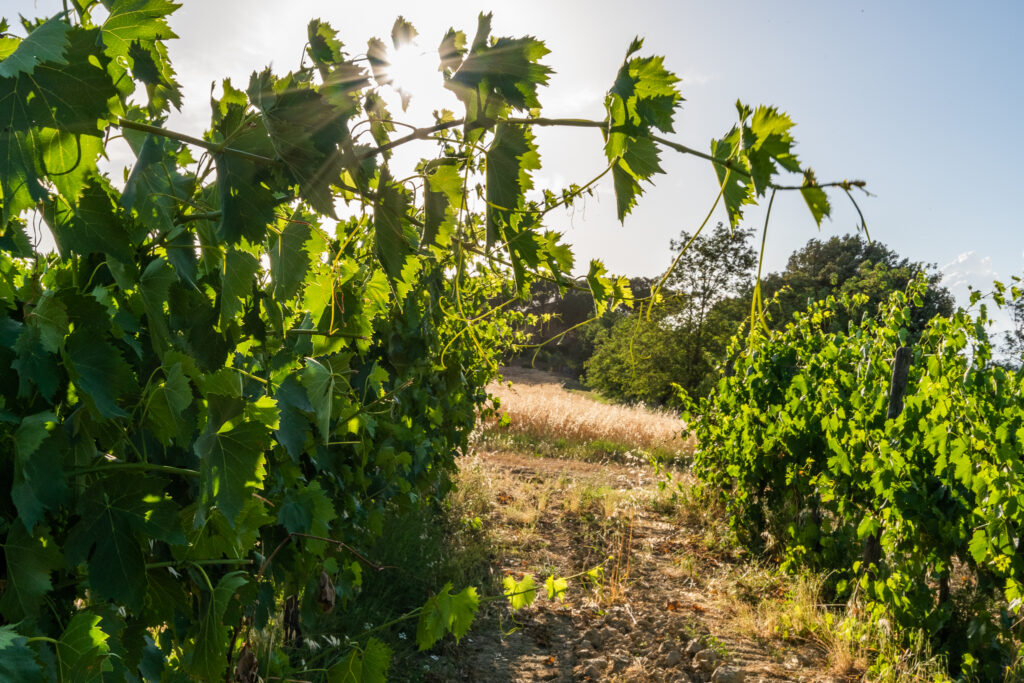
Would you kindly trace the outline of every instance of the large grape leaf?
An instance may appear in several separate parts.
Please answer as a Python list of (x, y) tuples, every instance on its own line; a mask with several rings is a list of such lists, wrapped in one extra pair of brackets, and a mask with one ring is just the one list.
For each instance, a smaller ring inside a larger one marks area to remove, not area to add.
[(103, 680), (104, 666), (111, 650), (107, 642), (109, 637), (100, 627), (101, 617), (89, 611), (80, 611), (72, 617), (57, 644), (57, 650), (60, 673), (60, 680), (84, 683)]
[[(101, 136), (100, 123), (111, 117), (108, 101), (118, 95), (106, 70), (109, 59), (98, 47), (98, 30), (76, 29), (66, 31), (68, 44), (61, 62), (44, 62), (37, 64), (31, 73), (19, 72), (16, 77), (0, 78), (0, 191), (4, 195), (0, 225), (6, 225), (10, 218), (45, 198), (47, 193), (40, 179), (47, 173), (42, 160), (55, 140), (66, 146), (67, 138), (44, 134), (46, 128), (67, 134)], [(65, 174), (81, 178), (95, 165), (95, 156), (99, 151), (97, 146), (83, 146), (81, 161)], [(73, 98), (65, 96), (69, 91), (77, 94)], [(64, 181), (73, 184), (76, 179), (70, 178)]]
[(177, 507), (163, 492), (167, 482), (151, 477), (142, 478), (121, 474), (107, 476), (91, 486), (82, 496), (82, 520), (71, 530), (65, 547), (69, 563), (75, 565), (87, 561), (90, 588), (100, 597), (114, 601), (134, 610), (141, 608), (148, 584), (142, 545), (135, 532), (156, 540), (177, 544), (186, 543), (178, 520)]
[(742, 205), (755, 203), (754, 189), (748, 175), (745, 157), (741, 153), (741, 129), (734, 126), (724, 138), (711, 141), (711, 155), (716, 159), (729, 163), (731, 167), (718, 163), (713, 164), (722, 193), (722, 200), (725, 205), (731, 226), (737, 227), (742, 217)]
[(266, 474), (264, 452), (267, 446), (268, 431), (266, 426), (257, 422), (244, 422), (232, 427), (230, 421), (218, 428), (208, 429), (196, 441), (194, 449), (201, 462), (200, 471), (201, 504), (208, 506), (215, 505), (232, 525), (254, 491), (262, 488)]
[(229, 248), (223, 262), (223, 272), (221, 278), (221, 295), (220, 326), (222, 330), (242, 311), (245, 299), (251, 295), (253, 283), (253, 278), (260, 269), (259, 263), (252, 254), (233, 248)]
[(305, 446), (306, 437), (310, 430), (310, 423), (305, 414), (313, 412), (313, 407), (306, 393), (305, 389), (294, 375), (289, 375), (280, 385), (274, 395), (280, 410), (279, 427), (276, 433), (277, 439), (286, 449), (293, 460), (298, 463)]
[(275, 233), (271, 237), (268, 251), (274, 298), (282, 302), (292, 299), (298, 292), (300, 285), (304, 280), (310, 264), (310, 257), (307, 244), (312, 236), (311, 227), (304, 221), (289, 221), (279, 234)]
[(417, 235), (409, 220), (411, 210), (411, 199), (403, 187), (392, 181), (386, 169), (382, 170), (374, 207), (374, 244), (377, 257), (389, 277), (393, 279), (400, 279), (407, 257), (411, 255), (416, 245)]
[(137, 160), (125, 185), (120, 204), (124, 208), (135, 211), (140, 221), (151, 229), (157, 228), (166, 233), (172, 231), (180, 207), (184, 206), (191, 196), (191, 183), (178, 172), (177, 158), (178, 144), (164, 138), (151, 135), (134, 135), (126, 130), (125, 135), (136, 154)]
[(676, 85), (680, 79), (664, 67), (662, 57), (644, 57), (632, 56), (642, 48), (643, 41), (637, 38), (631, 45), (605, 100), (608, 124), (605, 134), (605, 155), (611, 164), (619, 220), (623, 221), (643, 191), (641, 181), (650, 179), (655, 173), (662, 173), (657, 147), (651, 138), (654, 129), (672, 133), (675, 111), (682, 99)]
[[(219, 239), (235, 245), (243, 236), (255, 243), (262, 242), (268, 224), (274, 220), (275, 197), (271, 189), (273, 170), (271, 166), (234, 154), (220, 153), (215, 155), (221, 215), (218, 231)], [(250, 111), (245, 93), (234, 88), (229, 79), (222, 83), (223, 94), (220, 100), (212, 99), (213, 124), (211, 135), (215, 142), (223, 143), (230, 141), (231, 148), (270, 158), (275, 157), (275, 150), (265, 127), (249, 125)]]
[(258, 74), (253, 74), (247, 91), (253, 104), (260, 110), (278, 158), (286, 164), (299, 186), (299, 193), (317, 212), (335, 217), (333, 192), (330, 186), (339, 181), (342, 169), (339, 145), (348, 140), (348, 111), (334, 106), (313, 89), (289, 76), (276, 80), (268, 69)]
[(56, 65), (64, 65), (68, 63), (64, 58), (65, 51), (69, 44), (67, 33), (71, 28), (70, 24), (60, 19), (54, 18), (44, 22), (37, 27), (24, 39), (20, 41), (14, 51), (0, 62), (0, 78), (14, 78), (22, 74), (30, 75), (38, 64), (46, 62)]
[[(51, 413), (42, 413), (25, 418), (16, 433), (13, 481), (11, 488), (11, 499), (17, 508), (19, 521), (30, 531), (43, 519), (47, 510), (56, 510), (67, 499), (68, 489), (62, 464), (64, 454), (68, 451), (68, 442), (62, 429), (53, 429), (55, 418)], [(46, 429), (45, 438), (33, 448), (26, 447), (25, 442), (36, 429)]]
[(177, 38), (167, 23), (166, 17), (182, 5), (165, 0), (116, 0), (106, 3), (110, 13), (101, 26), (104, 51), (112, 60), (127, 56), (133, 41), (151, 41)]
[(377, 638), (371, 637), (363, 650), (354, 649), (339, 662), (331, 666), (327, 672), (327, 683), (385, 683), (393, 652), (387, 644)]
[(23, 325), (14, 346), (17, 357), (10, 366), (18, 372), (19, 382), (18, 396), (25, 397), (31, 394), (33, 384), (47, 401), (52, 400), (58, 389), (59, 369), (56, 356), (46, 350), (40, 328), (34, 325)]
[(193, 422), (189, 417), (188, 408), (193, 404), (193, 396), (190, 384), (180, 363), (175, 363), (165, 370), (166, 376), (163, 381), (152, 383), (146, 399), (146, 412), (147, 422), (156, 437), (167, 446), (173, 441), (184, 447), (189, 442), (193, 427)]
[(84, 255), (95, 253), (107, 254), (131, 269), (135, 269), (135, 256), (130, 234), (125, 231), (124, 223), (118, 215), (115, 200), (105, 180), (95, 176), (87, 178), (78, 204), (72, 207), (61, 198), (45, 203), (43, 215), (52, 232), (58, 247), (63, 255), (67, 256), (73, 253)]
[(118, 404), (124, 402), (138, 387), (137, 380), (118, 349), (102, 338), (97, 339), (86, 330), (77, 330), (68, 337), (65, 354), (66, 365), (78, 388), (91, 399), (97, 411), (102, 417), (110, 419), (129, 416), (127, 412)]
[(50, 680), (44, 676), (42, 668), (33, 651), (28, 645), (26, 637), (18, 633), (14, 624), (0, 625), (0, 680), (18, 681), (20, 683), (45, 683)]
[(512, 235), (505, 235), (505, 226), (513, 227), (519, 222), (517, 212), (523, 208), (525, 193), (534, 186), (529, 172), (540, 168), (540, 159), (531, 131), (525, 127), (502, 124), (496, 128), (494, 139), (486, 155), (486, 170), (487, 202), (486, 213), (488, 246), (500, 240), (509, 239)]
[[(540, 107), (537, 87), (547, 84), (552, 70), (538, 61), (550, 52), (543, 42), (532, 36), (517, 38), (502, 37), (494, 39), (490, 38), (492, 14), (479, 15), (477, 32), (467, 53), (445, 84), (467, 105), (466, 126), (468, 130), (503, 113), (509, 108), (522, 111)], [(445, 56), (450, 60), (452, 52), (448, 50)], [(479, 136), (479, 131), (471, 139)]]
[(0, 601), (0, 612), (9, 622), (17, 622), (23, 619), (34, 621), (47, 593), (52, 589), (51, 573), (63, 566), (63, 559), (57, 545), (44, 528), (38, 535), (28, 532), (23, 524), (11, 524), (3, 548), (6, 561), (6, 581)]
[(430, 598), (423, 607), (417, 627), (417, 643), (420, 650), (428, 649), (448, 632), (452, 633), (458, 640), (467, 633), (479, 608), (479, 597), (475, 588), (471, 586), (454, 595), (451, 593), (452, 585), (449, 581), (438, 594)]
[(195, 646), (187, 658), (187, 667), (190, 673), (203, 680), (213, 681), (221, 679), (227, 664), (228, 628), (224, 623), (224, 616), (233, 595), (248, 582), (244, 572), (238, 571), (224, 575), (218, 582), (213, 591), (204, 593), (198, 632), (195, 639)]

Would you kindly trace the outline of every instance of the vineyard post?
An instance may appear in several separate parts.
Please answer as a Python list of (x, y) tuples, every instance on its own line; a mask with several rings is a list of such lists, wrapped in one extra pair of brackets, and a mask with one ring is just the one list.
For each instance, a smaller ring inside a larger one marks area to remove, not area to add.
[[(900, 346), (894, 355), (886, 420), (894, 419), (900, 415), (904, 406), (903, 401), (909, 376), (911, 350), (909, 346)], [(865, 538), (862, 556), (862, 571), (873, 576), (870, 567), (877, 564), (881, 558), (880, 531), (876, 531)]]

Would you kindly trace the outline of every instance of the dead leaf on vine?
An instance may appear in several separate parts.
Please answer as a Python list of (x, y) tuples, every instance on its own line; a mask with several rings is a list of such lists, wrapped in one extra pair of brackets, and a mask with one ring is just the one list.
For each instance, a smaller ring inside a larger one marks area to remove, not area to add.
[(249, 644), (247, 642), (239, 653), (238, 659), (234, 671), (234, 679), (235, 683), (255, 683), (259, 680), (258, 673), (258, 664), (257, 659)]
[(322, 610), (325, 613), (332, 611), (335, 605), (336, 597), (336, 590), (332, 581), (326, 571), (322, 571), (318, 583), (316, 599)]

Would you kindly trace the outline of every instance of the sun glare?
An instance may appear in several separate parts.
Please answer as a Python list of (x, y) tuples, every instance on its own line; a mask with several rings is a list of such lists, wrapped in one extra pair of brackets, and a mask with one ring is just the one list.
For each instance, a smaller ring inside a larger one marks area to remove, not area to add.
[(391, 86), (402, 92), (405, 96), (421, 102), (432, 99), (440, 85), (441, 78), (437, 68), (437, 54), (424, 50), (413, 44), (408, 44), (398, 48), (389, 55), (388, 75), (392, 82)]

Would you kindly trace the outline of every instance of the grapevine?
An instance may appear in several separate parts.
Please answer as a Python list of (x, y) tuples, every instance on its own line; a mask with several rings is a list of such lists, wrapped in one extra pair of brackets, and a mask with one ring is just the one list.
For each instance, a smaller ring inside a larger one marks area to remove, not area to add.
[[(792, 120), (775, 108), (738, 106), (739, 122), (706, 153), (669, 139), (681, 99), (676, 77), (634, 40), (606, 98), (602, 119), (544, 119), (538, 94), (550, 74), (541, 40), (492, 36), (490, 15), (481, 15), (475, 37), (449, 30), (438, 51), (445, 83), (466, 107), (463, 117), (440, 111), (435, 121), (400, 135), (380, 93), (389, 86), (387, 44), (372, 39), (364, 57), (351, 57), (329, 24), (311, 21), (302, 64), (287, 74), (259, 70), (241, 87), (225, 79), (212, 99), (210, 126), (205, 132), (168, 130), (167, 114), (183, 100), (165, 45), (175, 4), (159, 0), (90, 1), (76, 0), (56, 18), (0, 24), (0, 309), (0, 590), (0, 678), (7, 680), (215, 680), (295, 673), (337, 680), (380, 680), (387, 672), (390, 647), (371, 636), (309, 673), (289, 653), (318, 614), (359, 599), (360, 573), (374, 562), (358, 549), (378, 534), (389, 507), (429, 511), (449, 491), (456, 456), (464, 450), (503, 352), (523, 340), (520, 315), (506, 305), (540, 278), (591, 291), (598, 311), (633, 302), (627, 283), (594, 260), (585, 277), (575, 279), (572, 251), (542, 223), (546, 213), (590, 193), (596, 180), (535, 196), (531, 179), (541, 162), (532, 131), (537, 126), (595, 128), (603, 145), (622, 220), (657, 173), (663, 148), (711, 161), (732, 223), (769, 190), (792, 190), (802, 195), (818, 224), (831, 211), (825, 188), (860, 189), (860, 182), (819, 183), (793, 153)], [(423, 647), (468, 629), (478, 603), (474, 589), (446, 586), (417, 611)], [(101, 170), (99, 161), (114, 136), (124, 136), (136, 158), (122, 184)], [(392, 150), (414, 142), (431, 148), (408, 181), (390, 165)], [(43, 220), (57, 246), (53, 254), (29, 238), (29, 223)], [(414, 29), (400, 18), (392, 33), (395, 49)], [(258, 636), (276, 623), (285, 634), (271, 647)], [(566, 579), (551, 576), (545, 586), (553, 599), (566, 589)], [(507, 588), (514, 605), (529, 603), (522, 583)], [(796, 185), (778, 182), (779, 168), (802, 178)]]

